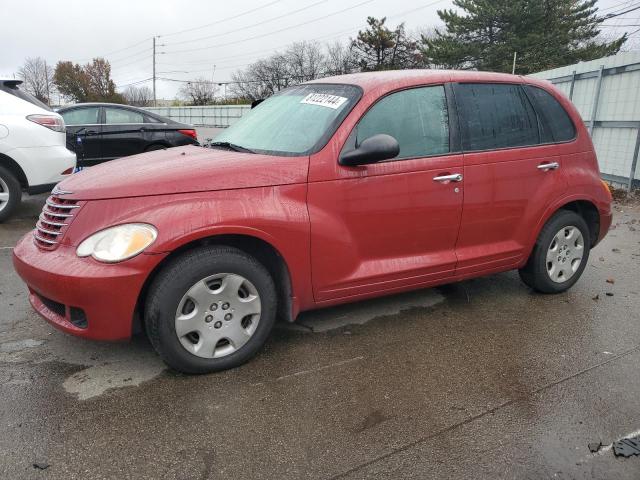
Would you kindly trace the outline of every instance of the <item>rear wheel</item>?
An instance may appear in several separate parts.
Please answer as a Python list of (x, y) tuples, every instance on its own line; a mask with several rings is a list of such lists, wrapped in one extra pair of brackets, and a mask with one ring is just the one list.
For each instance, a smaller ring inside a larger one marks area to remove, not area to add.
[(525, 267), (519, 270), (521, 279), (529, 286), (535, 290), (544, 293), (557, 293), (567, 290), (577, 282), (587, 264), (590, 251), (591, 240), (588, 226), (583, 218), (575, 212), (560, 209), (547, 223), (542, 229), (532, 253)]
[(0, 165), (0, 222), (2, 222), (9, 218), (11, 214), (15, 211), (21, 200), (22, 190), (19, 182), (12, 172)]
[(250, 359), (264, 344), (275, 322), (276, 306), (276, 291), (273, 281), (265, 267), (252, 257), (235, 248), (215, 246), (201, 248), (188, 252), (172, 261), (158, 276), (150, 288), (145, 311), (145, 320), (149, 337), (154, 347), (166, 363), (175, 369), (187, 373), (206, 373), (236, 367)]

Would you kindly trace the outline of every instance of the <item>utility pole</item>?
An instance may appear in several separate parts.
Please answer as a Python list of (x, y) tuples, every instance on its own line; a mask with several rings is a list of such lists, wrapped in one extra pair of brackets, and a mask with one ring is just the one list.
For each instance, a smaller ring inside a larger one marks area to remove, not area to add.
[(515, 74), (516, 64), (517, 55), (517, 51), (515, 52), (514, 53), (513, 61), (512, 74)]
[(46, 86), (47, 92), (47, 103), (50, 107), (51, 105), (50, 83), (49, 79), (48, 70), (48, 65), (45, 59), (45, 65), (44, 63), (45, 71)]
[(154, 35), (153, 40), (153, 93), (153, 106), (155, 107), (157, 106), (156, 91), (156, 38)]

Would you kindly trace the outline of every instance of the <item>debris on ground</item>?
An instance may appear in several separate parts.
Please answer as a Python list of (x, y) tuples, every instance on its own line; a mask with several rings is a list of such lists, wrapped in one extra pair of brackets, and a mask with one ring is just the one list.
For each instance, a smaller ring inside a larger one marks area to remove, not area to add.
[(616, 203), (623, 205), (632, 205), (637, 204), (640, 199), (640, 195), (639, 194), (640, 190), (636, 189), (631, 192), (627, 192), (627, 190), (623, 188), (617, 188), (612, 185), (609, 186), (613, 198)]
[(34, 469), (45, 470), (50, 466), (46, 461), (36, 461), (33, 464)]
[(612, 278), (608, 278), (607, 277), (606, 282), (610, 284), (615, 284), (615, 280)]
[(606, 296), (612, 297), (613, 295), (614, 297), (614, 293), (610, 292), (606, 292)]
[(602, 446), (602, 442), (593, 442), (588, 444), (588, 447), (591, 453), (597, 453), (600, 449)]
[(593, 298), (592, 296), (592, 300), (597, 301), (599, 300), (599, 294), (596, 294)]
[(640, 436), (636, 436), (620, 440), (613, 443), (613, 451), (615, 456), (618, 457), (619, 456), (628, 457), (636, 455), (640, 455)]

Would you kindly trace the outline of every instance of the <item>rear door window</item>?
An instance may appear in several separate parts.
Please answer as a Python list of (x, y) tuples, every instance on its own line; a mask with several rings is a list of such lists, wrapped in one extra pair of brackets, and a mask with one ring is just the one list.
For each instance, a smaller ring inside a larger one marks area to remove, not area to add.
[(60, 113), (64, 120), (66, 125), (95, 125), (100, 123), (98, 119), (99, 113), (99, 107), (85, 107), (65, 111)]
[(488, 150), (540, 144), (540, 137), (537, 118), (532, 106), (520, 86), (511, 84), (455, 84), (455, 96), (458, 109), (463, 149), (468, 151)]
[(105, 124), (135, 124), (144, 123), (144, 118), (142, 114), (137, 112), (121, 108), (117, 108), (105, 107)]
[(559, 142), (563, 142), (571, 140), (575, 138), (576, 132), (575, 127), (568, 114), (562, 106), (552, 95), (541, 88), (529, 85), (523, 86), (531, 99), (539, 116), (541, 127), (543, 143)]
[(377, 134), (388, 134), (395, 138), (400, 146), (400, 152), (396, 159), (422, 157), (449, 153), (449, 128), (446, 98), (443, 85), (427, 87), (414, 88), (390, 94), (380, 100), (363, 116), (357, 127), (356, 147), (366, 139)]

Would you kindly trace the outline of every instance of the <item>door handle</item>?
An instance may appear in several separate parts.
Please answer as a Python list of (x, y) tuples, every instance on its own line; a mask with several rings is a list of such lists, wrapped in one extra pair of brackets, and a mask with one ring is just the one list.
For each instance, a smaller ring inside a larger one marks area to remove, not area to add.
[(93, 130), (88, 130), (85, 132), (87, 136), (89, 136), (97, 134), (97, 131)]
[(555, 170), (559, 168), (560, 166), (558, 162), (551, 162), (549, 163), (543, 163), (538, 165), (537, 168), (540, 170), (546, 171), (551, 170)]
[(444, 175), (433, 177), (433, 180), (439, 182), (461, 182), (463, 178), (462, 174), (456, 173), (458, 174), (452, 174)]

